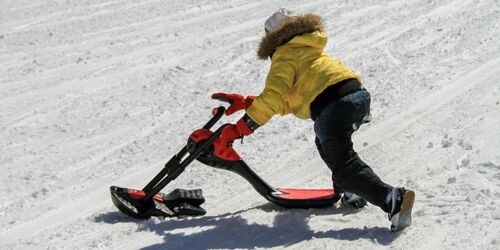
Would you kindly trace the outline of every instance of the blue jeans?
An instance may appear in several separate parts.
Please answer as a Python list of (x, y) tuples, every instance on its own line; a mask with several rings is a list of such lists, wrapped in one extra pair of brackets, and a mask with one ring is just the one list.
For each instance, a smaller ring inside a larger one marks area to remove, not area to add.
[(369, 92), (363, 89), (345, 96), (327, 105), (319, 114), (316, 118), (314, 125), (314, 129), (316, 136), (316, 145), (323, 160), (332, 171), (332, 178), (336, 191), (353, 193), (363, 198), (369, 202), (380, 207), (387, 212), (388, 208), (385, 200), (388, 193), (392, 190), (391, 186), (383, 182), (373, 171), (368, 165), (361, 160), (353, 148), (352, 137), (352, 133), (358, 129), (360, 125), (370, 121), (370, 96)]

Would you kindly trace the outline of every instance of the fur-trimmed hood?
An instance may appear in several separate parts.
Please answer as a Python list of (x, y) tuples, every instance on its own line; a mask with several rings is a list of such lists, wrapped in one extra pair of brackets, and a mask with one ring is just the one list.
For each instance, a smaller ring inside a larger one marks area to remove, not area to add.
[(311, 33), (315, 31), (319, 31), (323, 32), (323, 25), (320, 17), (312, 14), (306, 14), (304, 15), (290, 18), (285, 24), (282, 28), (277, 31), (268, 33), (263, 37), (259, 45), (257, 52), (258, 58), (264, 60), (270, 56), (276, 51), (277, 47), (287, 43), (296, 36), (307, 33)]

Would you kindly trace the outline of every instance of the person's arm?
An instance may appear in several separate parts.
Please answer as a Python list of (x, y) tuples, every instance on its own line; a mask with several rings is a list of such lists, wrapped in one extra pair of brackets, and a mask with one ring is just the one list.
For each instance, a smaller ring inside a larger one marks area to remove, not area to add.
[[(251, 102), (250, 106), (246, 106), (246, 114), (234, 124), (231, 124), (224, 127), (219, 138), (214, 141), (214, 154), (218, 157), (227, 160), (238, 160), (239, 156), (235, 152), (232, 147), (234, 140), (252, 134), (258, 127), (263, 125), (275, 114), (285, 114), (290, 112), (287, 109), (286, 97), (292, 88), (295, 76), (296, 67), (292, 58), (288, 58), (284, 56), (280, 58), (275, 55), (268, 74), (264, 91)], [(242, 104), (243, 96), (236, 97)]]
[(268, 122), (275, 114), (279, 114), (283, 115), (291, 112), (288, 109), (287, 98), (295, 80), (296, 68), (295, 62), (292, 56), (285, 53), (276, 53), (273, 57), (272, 62), (266, 81), (265, 87), (262, 93), (260, 94), (253, 100), (252, 105), (247, 108), (246, 113), (254, 122), (261, 126)]

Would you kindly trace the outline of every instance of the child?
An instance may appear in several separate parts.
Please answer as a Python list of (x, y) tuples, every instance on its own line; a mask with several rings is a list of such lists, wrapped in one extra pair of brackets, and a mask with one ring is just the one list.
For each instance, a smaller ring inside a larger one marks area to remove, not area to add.
[[(342, 202), (357, 208), (363, 207), (367, 201), (379, 207), (388, 214), (392, 231), (400, 231), (411, 224), (411, 211), (415, 196), (414, 192), (400, 187), (393, 187), (383, 182), (366, 163), (362, 161), (354, 150), (351, 136), (362, 124), (370, 121), (370, 94), (362, 85), (359, 77), (340, 62), (331, 58), (323, 51), (329, 37), (324, 33), (321, 17), (312, 14), (298, 15), (286, 9), (281, 9), (265, 20), (265, 35), (262, 39), (257, 52), (260, 59), (271, 58), (271, 65), (263, 92), (256, 97), (250, 96), (246, 98), (237, 94), (214, 93), (212, 98), (232, 103), (225, 114), (229, 115), (239, 110), (245, 109), (246, 113), (237, 123), (225, 127), (215, 144), (230, 151), (232, 143), (235, 139), (252, 134), (258, 127), (263, 125), (275, 114), (285, 115), (290, 113), (302, 119), (310, 119), (314, 120), (315, 143), (322, 158), (331, 170), (334, 188), (341, 196), (343, 192)], [(223, 158), (225, 153), (214, 153)]]

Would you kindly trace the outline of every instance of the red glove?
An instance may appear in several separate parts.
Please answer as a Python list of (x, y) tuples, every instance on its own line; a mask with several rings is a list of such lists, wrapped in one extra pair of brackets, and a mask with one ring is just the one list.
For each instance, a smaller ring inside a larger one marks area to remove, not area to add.
[(248, 96), (245, 98), (241, 95), (237, 94), (215, 93), (213, 93), (211, 98), (230, 103), (230, 107), (226, 110), (226, 115), (230, 115), (240, 110), (247, 109), (252, 103), (255, 96)]
[(228, 160), (240, 160), (240, 158), (237, 154), (232, 147), (234, 140), (251, 134), (254, 132), (245, 121), (245, 116), (239, 120), (236, 124), (232, 124), (228, 125), (223, 128), (219, 138), (213, 142), (214, 148), (214, 155), (221, 159)]

